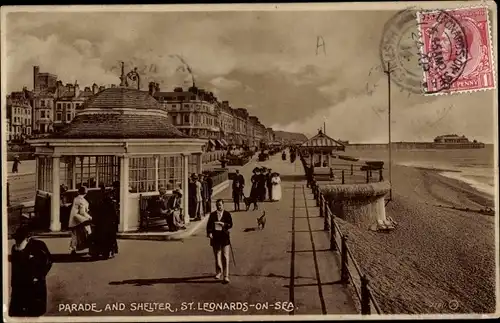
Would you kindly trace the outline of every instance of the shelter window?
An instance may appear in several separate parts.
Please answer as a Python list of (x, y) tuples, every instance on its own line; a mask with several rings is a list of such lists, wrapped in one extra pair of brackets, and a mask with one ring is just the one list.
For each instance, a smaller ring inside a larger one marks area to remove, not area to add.
[(155, 161), (154, 157), (139, 157), (135, 158), (130, 158), (130, 181), (130, 192), (134, 193), (153, 192), (157, 190), (156, 183), (156, 170)]
[(45, 192), (52, 192), (52, 168), (53, 170), (52, 158), (43, 156), (40, 156), (38, 160), (38, 189)]
[(189, 123), (190, 121), (189, 115), (187, 114), (185, 114), (184, 117), (184, 123)]
[(56, 121), (61, 121), (62, 119), (62, 113), (58, 112), (56, 115)]
[(181, 185), (183, 176), (182, 157), (180, 156), (160, 156), (159, 159), (159, 168), (158, 175), (159, 173), (158, 187), (164, 187), (168, 190), (172, 190), (179, 187)]
[(97, 164), (99, 176), (99, 182), (104, 184), (106, 187), (110, 187), (116, 181), (120, 180), (119, 156), (97, 156)]
[(77, 185), (76, 186), (77, 189), (83, 186), (89, 188), (93, 188), (97, 187), (96, 172), (96, 156), (85, 156), (79, 158), (76, 164), (75, 176)]

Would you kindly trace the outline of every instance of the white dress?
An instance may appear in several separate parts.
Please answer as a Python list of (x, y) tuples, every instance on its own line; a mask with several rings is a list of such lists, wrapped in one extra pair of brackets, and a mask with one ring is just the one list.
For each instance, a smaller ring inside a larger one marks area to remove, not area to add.
[(274, 201), (278, 201), (281, 199), (282, 195), (281, 184), (281, 180), (280, 178), (276, 176), (277, 177), (273, 177), (271, 181), (272, 185), (272, 200)]

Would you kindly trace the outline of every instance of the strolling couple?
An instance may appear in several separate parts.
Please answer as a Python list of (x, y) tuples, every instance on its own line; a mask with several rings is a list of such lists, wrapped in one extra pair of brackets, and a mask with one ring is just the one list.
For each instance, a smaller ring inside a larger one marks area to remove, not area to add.
[(71, 238), (69, 247), (71, 255), (76, 256), (77, 252), (88, 248), (91, 256), (101, 256), (106, 259), (111, 258), (118, 252), (117, 237), (118, 209), (113, 197), (115, 190), (107, 191), (104, 185), (101, 185), (101, 195), (99, 203), (95, 211), (97, 217), (93, 218), (89, 212), (89, 203), (86, 198), (87, 192), (87, 188), (83, 186), (78, 189), (78, 196), (74, 198), (70, 214), (68, 227), (71, 229)]

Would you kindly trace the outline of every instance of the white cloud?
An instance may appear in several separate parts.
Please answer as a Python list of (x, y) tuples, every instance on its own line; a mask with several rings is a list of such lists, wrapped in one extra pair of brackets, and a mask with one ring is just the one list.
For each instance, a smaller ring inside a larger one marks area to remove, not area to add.
[(219, 88), (225, 90), (229, 90), (237, 88), (243, 85), (240, 82), (236, 80), (232, 80), (222, 77), (218, 77), (211, 80), (210, 83)]

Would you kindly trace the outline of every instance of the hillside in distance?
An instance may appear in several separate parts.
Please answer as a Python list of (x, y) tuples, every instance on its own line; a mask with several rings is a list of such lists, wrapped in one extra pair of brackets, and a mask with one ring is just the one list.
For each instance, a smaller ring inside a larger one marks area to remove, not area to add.
[(273, 132), (275, 133), (275, 137), (277, 141), (294, 142), (300, 143), (308, 140), (307, 136), (301, 133), (288, 132), (284, 131), (276, 130)]

